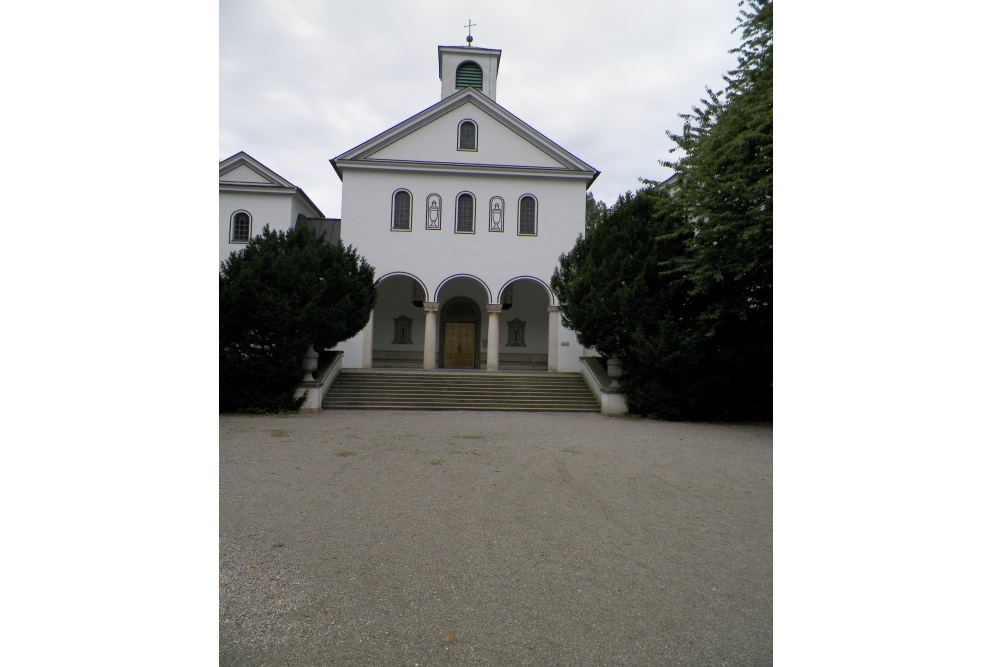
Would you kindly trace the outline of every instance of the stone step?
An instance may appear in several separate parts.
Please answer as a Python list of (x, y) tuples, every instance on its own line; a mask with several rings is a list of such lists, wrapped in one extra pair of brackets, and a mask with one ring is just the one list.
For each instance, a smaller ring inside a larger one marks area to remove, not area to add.
[(599, 405), (579, 374), (484, 373), (480, 371), (458, 372), (360, 370), (351, 369), (342, 371), (324, 398), (323, 409), (518, 411), (532, 412), (551, 411), (599, 412)]

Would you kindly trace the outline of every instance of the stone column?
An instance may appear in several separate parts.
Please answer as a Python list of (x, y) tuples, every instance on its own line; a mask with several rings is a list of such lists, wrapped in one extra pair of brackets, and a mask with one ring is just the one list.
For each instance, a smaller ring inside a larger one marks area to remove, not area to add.
[(560, 306), (549, 306), (547, 310), (549, 314), (548, 325), (548, 372), (558, 372), (559, 339), (560, 319)]
[(500, 313), (502, 309), (502, 304), (486, 304), (488, 315), (487, 360), (486, 371), (499, 371), (499, 337), (500, 333), (499, 320)]
[(361, 367), (364, 369), (372, 369), (373, 345), (374, 323), (374, 310), (373, 308), (370, 318), (363, 331), (362, 350), (362, 356)]
[(423, 369), (428, 370), (436, 369), (437, 334), (438, 330), (437, 321), (438, 302), (424, 302), (425, 318), (424, 347), (423, 354)]

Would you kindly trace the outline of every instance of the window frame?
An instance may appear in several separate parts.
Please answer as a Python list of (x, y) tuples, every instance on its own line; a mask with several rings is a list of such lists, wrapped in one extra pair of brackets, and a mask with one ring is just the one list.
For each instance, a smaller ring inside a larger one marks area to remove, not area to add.
[[(475, 234), (476, 224), (476, 199), (474, 194), (467, 191), (463, 191), (456, 196), (455, 203), (455, 220), (454, 233), (459, 234)], [(461, 213), (461, 200), (463, 196), (468, 196), (471, 200), (471, 230), (459, 230), (459, 217)]]
[[(518, 211), (517, 236), (532, 236), (537, 237), (539, 226), (538, 222), (539, 214), (539, 207), (538, 198), (532, 194), (523, 194), (518, 201)], [(534, 202), (533, 221), (533, 232), (523, 232), (523, 208), (525, 200), (530, 198)]]
[[(232, 212), (230, 219), (230, 229), (229, 242), (243, 244), (249, 243), (252, 238), (252, 231), (253, 225), (251, 213), (243, 209)], [(240, 215), (245, 215), (247, 218), (247, 233), (246, 238), (236, 238), (236, 218)]]
[[(473, 119), (466, 118), (459, 122), (457, 130), (457, 150), (467, 152), (478, 152), (478, 125)], [(467, 123), (473, 128), (472, 141), (472, 148), (462, 146), (462, 129)]]
[[(413, 201), (413, 195), (408, 189), (400, 188), (392, 192), (391, 201), (390, 230), (394, 232), (408, 232), (412, 231)], [(406, 194), (409, 199), (406, 223), (406, 227), (397, 227), (397, 197), (401, 194)]]

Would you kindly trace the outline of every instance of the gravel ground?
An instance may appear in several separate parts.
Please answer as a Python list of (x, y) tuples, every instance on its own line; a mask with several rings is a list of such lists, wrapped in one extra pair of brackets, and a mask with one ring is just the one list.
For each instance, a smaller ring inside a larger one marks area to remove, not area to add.
[(220, 665), (770, 665), (772, 661), (772, 430), (770, 426), (673, 423), (585, 414), (328, 411), (317, 415), (280, 417), (220, 416)]

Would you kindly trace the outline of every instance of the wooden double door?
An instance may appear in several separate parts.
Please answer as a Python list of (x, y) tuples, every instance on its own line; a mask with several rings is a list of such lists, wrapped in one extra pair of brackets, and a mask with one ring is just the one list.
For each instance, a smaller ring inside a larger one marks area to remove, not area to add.
[(442, 308), (441, 349), (442, 366), (446, 368), (478, 368), (479, 364), (478, 344), (481, 312), (478, 306), (472, 299), (465, 297), (454, 297), (446, 302)]
[(444, 322), (444, 368), (475, 368), (476, 339), (476, 324), (472, 322)]

